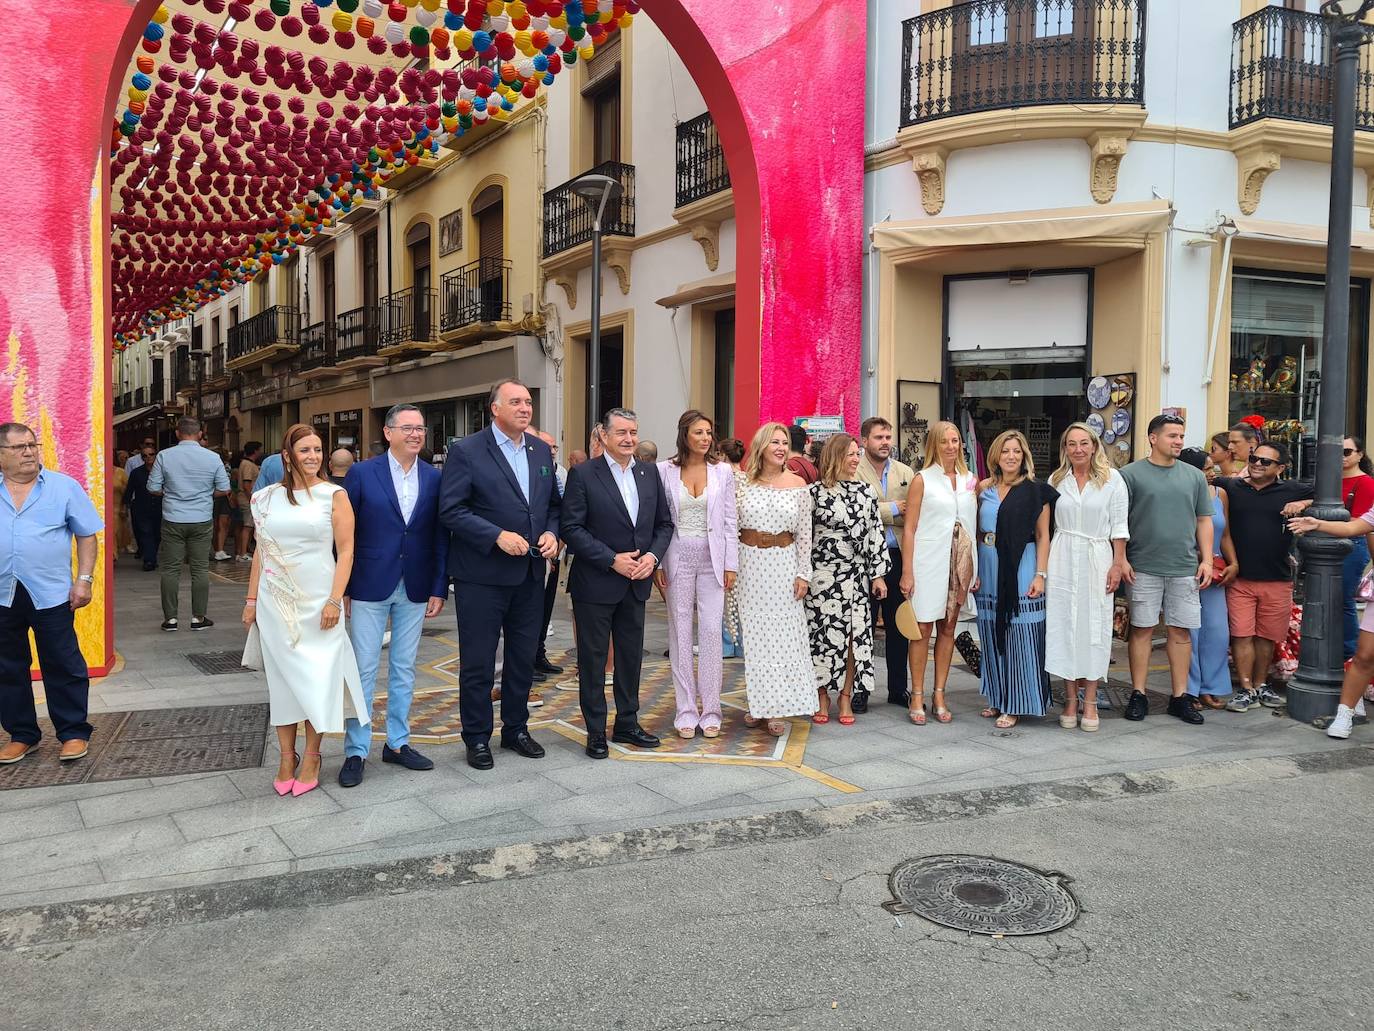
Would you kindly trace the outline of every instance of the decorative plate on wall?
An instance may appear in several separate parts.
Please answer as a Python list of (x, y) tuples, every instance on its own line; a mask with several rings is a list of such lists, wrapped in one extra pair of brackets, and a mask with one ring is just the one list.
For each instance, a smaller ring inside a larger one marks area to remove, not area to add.
[(1091, 408), (1099, 410), (1107, 406), (1111, 399), (1111, 385), (1105, 376), (1094, 376), (1087, 385), (1086, 391), (1088, 402)]

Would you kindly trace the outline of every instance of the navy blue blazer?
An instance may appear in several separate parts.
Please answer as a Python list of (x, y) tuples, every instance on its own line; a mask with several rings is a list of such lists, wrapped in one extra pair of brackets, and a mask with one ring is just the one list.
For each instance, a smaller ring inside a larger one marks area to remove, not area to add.
[(674, 522), (656, 465), (636, 462), (632, 468), (639, 499), (637, 519), (633, 524), (605, 457), (585, 461), (569, 471), (563, 502), (563, 536), (574, 559), (569, 576), (569, 592), (574, 599), (600, 604), (616, 604), (631, 590), (640, 602), (649, 599), (653, 579), (632, 581), (612, 569), (617, 553), (653, 553), (660, 565), (673, 536)]
[[(530, 497), (527, 501), (505, 456), (501, 452), (491, 427), (480, 432), (469, 435), (450, 448), (443, 466), (439, 511), (440, 520), (451, 535), (448, 557), (449, 573), (456, 580), (492, 586), (514, 586), (523, 583), (536, 562), (541, 576), (545, 561), (538, 552), (538, 542), (543, 533), (560, 534), (560, 499), (556, 484), (555, 466), (549, 446), (528, 431), (523, 436), (527, 455)], [(502, 530), (518, 533), (531, 545), (526, 556), (510, 556), (495, 545)]]
[(347, 593), (352, 600), (376, 602), (389, 599), (402, 578), (410, 602), (427, 602), (430, 597), (446, 598), (448, 589), (446, 571), (449, 537), (438, 517), (440, 474), (436, 467), (417, 458), (419, 493), (408, 525), (403, 519), (390, 468), (387, 452), (350, 467), (343, 484), (355, 514), (354, 561)]

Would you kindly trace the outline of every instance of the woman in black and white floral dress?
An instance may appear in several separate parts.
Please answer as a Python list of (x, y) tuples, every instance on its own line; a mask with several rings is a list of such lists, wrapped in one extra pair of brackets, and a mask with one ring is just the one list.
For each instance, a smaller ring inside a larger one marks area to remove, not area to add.
[(855, 479), (861, 454), (858, 443), (848, 434), (838, 434), (827, 440), (820, 457), (820, 479), (809, 487), (812, 495), (812, 578), (806, 601), (812, 659), (818, 690), (819, 709), (812, 719), (820, 725), (829, 721), (829, 691), (839, 691), (839, 723), (850, 726), (854, 721), (851, 701), (853, 690), (873, 691), (874, 685), (872, 608), (869, 594), (882, 598), (886, 592), (885, 578), (890, 561), (878, 507), (878, 498), (872, 487)]

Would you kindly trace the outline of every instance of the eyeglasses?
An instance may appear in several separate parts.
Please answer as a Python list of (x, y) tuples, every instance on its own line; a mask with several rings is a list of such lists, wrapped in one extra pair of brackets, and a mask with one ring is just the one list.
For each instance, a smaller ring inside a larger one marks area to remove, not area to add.
[(37, 452), (41, 446), (35, 442), (28, 442), (26, 443), (7, 445), (0, 445), (3, 449), (21, 454), (31, 452)]
[(390, 428), (404, 435), (410, 436), (423, 435), (427, 433), (427, 429), (425, 426), (405, 425), (407, 426), (394, 426)]
[(1342, 452), (1344, 457), (1350, 457), (1357, 453), (1357, 449), (1353, 448), (1344, 448)]
[(1281, 464), (1278, 460), (1251, 455), (1248, 459), (1249, 464), (1254, 465), (1259, 465), (1265, 468)]

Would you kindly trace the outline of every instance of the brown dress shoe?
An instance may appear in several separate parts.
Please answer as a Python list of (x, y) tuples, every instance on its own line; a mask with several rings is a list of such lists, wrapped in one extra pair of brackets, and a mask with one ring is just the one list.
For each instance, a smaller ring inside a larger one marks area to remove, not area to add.
[(39, 746), (35, 744), (28, 744), (16, 741), (12, 741), (0, 749), (0, 764), (12, 764), (18, 762)]
[(72, 761), (85, 757), (88, 753), (88, 741), (81, 739), (72, 739), (62, 743), (59, 757), (59, 761)]
[(493, 686), (491, 693), (491, 701), (499, 701), (501, 697), (501, 690), (499, 686)]

